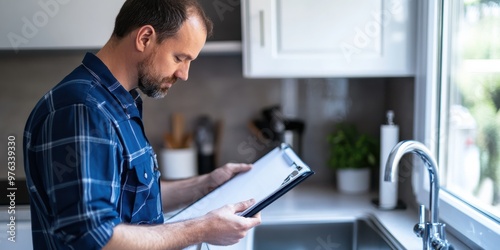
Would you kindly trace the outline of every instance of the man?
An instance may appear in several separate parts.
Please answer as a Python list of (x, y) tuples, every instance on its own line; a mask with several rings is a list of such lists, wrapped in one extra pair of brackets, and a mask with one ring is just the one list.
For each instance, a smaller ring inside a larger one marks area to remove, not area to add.
[(163, 212), (192, 202), (240, 172), (249, 170), (252, 166), (245, 164), (228, 164), (206, 175), (173, 182), (159, 181), (159, 174), (155, 155), (144, 133), (142, 119), (142, 102), (136, 89), (153, 98), (164, 97), (177, 79), (187, 80), (190, 63), (197, 57), (212, 29), (211, 24), (195, 0), (127, 0), (118, 14), (112, 37), (96, 55), (88, 53), (80, 65), (41, 99), (32, 112), (26, 124), (24, 142), (25, 167), (30, 194), (33, 243), (35, 249), (179, 249), (203, 242), (220, 245), (234, 244), (245, 235), (246, 231), (260, 223), (260, 214), (250, 219), (235, 215), (253, 204), (252, 200), (225, 206), (201, 217), (181, 222), (164, 224)]

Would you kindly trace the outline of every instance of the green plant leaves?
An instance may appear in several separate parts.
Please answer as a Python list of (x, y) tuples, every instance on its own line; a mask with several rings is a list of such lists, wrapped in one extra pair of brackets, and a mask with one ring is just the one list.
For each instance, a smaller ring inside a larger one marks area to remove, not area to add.
[(330, 146), (330, 156), (328, 162), (328, 166), (333, 169), (352, 168), (374, 167), (378, 162), (379, 149), (378, 142), (376, 139), (366, 134), (360, 133), (354, 125), (345, 123), (341, 123), (336, 126), (335, 131), (331, 133), (327, 136), (327, 140)]

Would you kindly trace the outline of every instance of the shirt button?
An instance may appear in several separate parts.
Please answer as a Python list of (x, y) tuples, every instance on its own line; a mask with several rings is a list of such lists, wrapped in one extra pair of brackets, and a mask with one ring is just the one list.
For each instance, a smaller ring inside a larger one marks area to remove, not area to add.
[(147, 179), (148, 177), (148, 175), (145, 171), (144, 176), (144, 178)]

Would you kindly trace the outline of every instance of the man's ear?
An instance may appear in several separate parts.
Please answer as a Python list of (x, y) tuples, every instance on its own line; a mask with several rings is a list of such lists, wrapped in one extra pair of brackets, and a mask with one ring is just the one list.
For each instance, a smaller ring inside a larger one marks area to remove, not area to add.
[(156, 33), (154, 29), (151, 25), (146, 25), (144, 26), (143, 26), (138, 29), (135, 41), (135, 45), (137, 50), (141, 52), (144, 52), (149, 45), (150, 47), (156, 38)]

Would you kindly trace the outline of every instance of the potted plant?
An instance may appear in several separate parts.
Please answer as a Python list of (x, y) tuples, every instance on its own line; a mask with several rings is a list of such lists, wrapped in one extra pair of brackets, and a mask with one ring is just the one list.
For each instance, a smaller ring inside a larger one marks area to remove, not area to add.
[(360, 193), (367, 192), (370, 187), (370, 178), (371, 170), (378, 162), (378, 143), (376, 139), (366, 134), (359, 132), (355, 125), (345, 123), (341, 123), (336, 126), (334, 131), (328, 135), (327, 139), (330, 146), (330, 156), (328, 162), (328, 166), (332, 169), (336, 170), (337, 182), (338, 191), (345, 193)]

